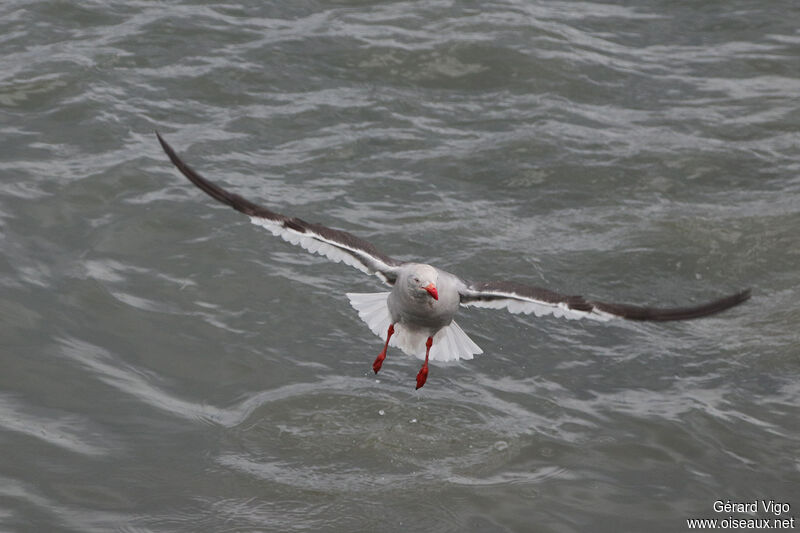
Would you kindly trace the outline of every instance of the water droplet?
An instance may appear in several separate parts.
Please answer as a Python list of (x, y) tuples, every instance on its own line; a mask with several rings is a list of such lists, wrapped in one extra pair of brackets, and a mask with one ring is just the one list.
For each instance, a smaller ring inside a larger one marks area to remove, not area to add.
[(378, 411), (378, 413), (380, 416), (384, 416), (385, 415), (385, 411), (382, 409)]
[(498, 441), (494, 443), (494, 448), (498, 451), (503, 451), (507, 449), (508, 447), (508, 443), (504, 441)]
[(417, 419), (415, 418), (413, 419), (411, 419), (410, 423), (417, 423)]

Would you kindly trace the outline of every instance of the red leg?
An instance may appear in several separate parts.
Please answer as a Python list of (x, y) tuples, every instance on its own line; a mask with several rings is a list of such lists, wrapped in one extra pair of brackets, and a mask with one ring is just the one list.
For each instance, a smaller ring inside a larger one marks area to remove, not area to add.
[(386, 356), (390, 338), (394, 333), (394, 328), (392, 323), (388, 329), (387, 338), (383, 349), (376, 359), (373, 364), (373, 369), (376, 374), (378, 373)]
[(417, 389), (421, 388), (425, 383), (427, 379), (428, 373), (428, 364), (429, 354), (433, 341), (433, 337), (428, 337), (426, 344), (426, 352), (425, 361), (422, 366), (416, 378), (417, 383), (416, 388)]

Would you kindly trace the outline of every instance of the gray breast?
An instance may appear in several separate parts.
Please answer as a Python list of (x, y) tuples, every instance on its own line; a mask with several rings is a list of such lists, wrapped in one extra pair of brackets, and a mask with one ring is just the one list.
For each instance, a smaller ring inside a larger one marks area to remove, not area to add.
[(425, 293), (418, 296), (410, 293), (404, 289), (405, 283), (396, 283), (388, 299), (388, 306), (393, 322), (400, 322), (412, 329), (427, 329), (432, 334), (451, 323), (458, 309), (460, 297), (456, 285), (457, 280), (445, 272), (440, 272), (437, 286), (439, 299), (435, 300)]

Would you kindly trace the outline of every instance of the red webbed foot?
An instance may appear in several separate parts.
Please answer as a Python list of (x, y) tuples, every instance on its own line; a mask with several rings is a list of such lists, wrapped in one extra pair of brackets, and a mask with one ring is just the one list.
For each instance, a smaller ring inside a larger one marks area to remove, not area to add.
[(425, 361), (417, 375), (416, 380), (417, 384), (416, 387), (417, 390), (421, 388), (425, 383), (427, 379), (428, 373), (428, 364), (429, 354), (433, 341), (433, 337), (428, 337), (426, 344), (426, 352)]
[(420, 389), (425, 383), (427, 379), (428, 373), (428, 366), (426, 362), (421, 368), (416, 377), (416, 390)]
[(394, 333), (394, 329), (393, 324), (389, 326), (387, 334), (387, 338), (383, 349), (374, 362), (372, 366), (373, 370), (377, 374), (381, 368), (386, 355), (389, 343), (391, 337)]
[(382, 351), (375, 360), (372, 366), (373, 370), (377, 374), (381, 368), (383, 362), (386, 357), (386, 352)]

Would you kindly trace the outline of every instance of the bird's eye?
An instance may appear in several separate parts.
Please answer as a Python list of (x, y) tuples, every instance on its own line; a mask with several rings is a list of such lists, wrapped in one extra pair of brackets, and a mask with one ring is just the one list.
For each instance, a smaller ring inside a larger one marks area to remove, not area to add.
[(420, 281), (420, 279), (418, 277), (414, 276), (413, 278), (413, 282), (415, 283), (419, 283)]

